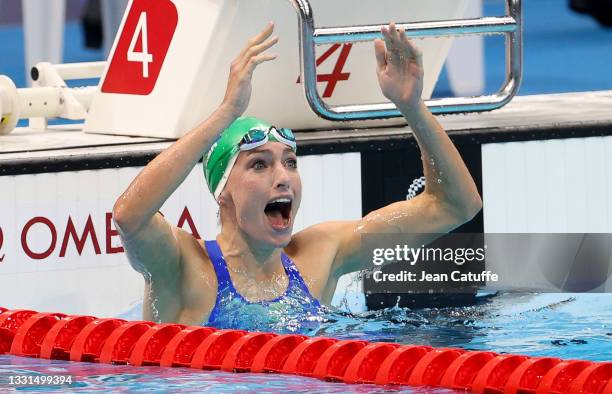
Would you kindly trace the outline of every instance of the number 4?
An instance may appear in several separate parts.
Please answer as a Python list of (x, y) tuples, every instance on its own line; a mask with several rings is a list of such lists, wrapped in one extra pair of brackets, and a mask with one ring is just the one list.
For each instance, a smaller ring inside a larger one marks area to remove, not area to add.
[[(149, 77), (149, 63), (153, 62), (153, 55), (148, 52), (147, 18), (146, 12), (141, 12), (138, 22), (127, 53), (127, 60), (131, 62), (142, 62), (143, 74), (144, 79)], [(141, 38), (141, 52), (136, 52), (135, 49), (139, 35)]]

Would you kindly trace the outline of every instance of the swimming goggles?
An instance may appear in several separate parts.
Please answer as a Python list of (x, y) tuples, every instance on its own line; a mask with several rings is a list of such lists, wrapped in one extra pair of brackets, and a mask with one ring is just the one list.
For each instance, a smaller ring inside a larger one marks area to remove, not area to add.
[(244, 136), (239, 144), (240, 150), (245, 151), (251, 150), (263, 145), (270, 140), (270, 135), (272, 135), (272, 139), (282, 143), (288, 146), (295, 151), (297, 148), (296, 139), (291, 129), (285, 128), (277, 128), (274, 126), (270, 126), (267, 130), (259, 129), (251, 129)]

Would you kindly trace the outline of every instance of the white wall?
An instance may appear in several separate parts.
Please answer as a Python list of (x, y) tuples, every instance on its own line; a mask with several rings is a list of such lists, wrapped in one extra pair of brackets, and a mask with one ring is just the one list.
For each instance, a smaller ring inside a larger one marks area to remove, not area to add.
[(612, 233), (612, 137), (582, 138), (488, 144), (482, 146), (484, 211), (484, 228), (487, 233), (522, 232), (549, 232), (553, 233), (592, 232), (603, 232)]
[[(612, 257), (611, 246), (605, 239), (612, 231), (612, 136), (489, 144), (482, 146), (485, 239), (489, 249), (487, 253), (487, 268), (499, 274), (502, 280), (490, 286), (501, 290), (518, 288), (537, 289), (557, 292), (567, 287), (559, 287), (559, 281), (550, 281), (556, 277), (565, 277), (564, 283), (571, 282), (577, 273), (590, 273), (582, 289), (597, 292), (612, 292)], [(527, 233), (524, 238), (494, 236), (490, 233)], [(533, 233), (559, 233), (568, 235), (545, 236)], [(587, 259), (582, 257), (586, 252), (591, 254)], [(570, 233), (586, 233), (577, 236)]]

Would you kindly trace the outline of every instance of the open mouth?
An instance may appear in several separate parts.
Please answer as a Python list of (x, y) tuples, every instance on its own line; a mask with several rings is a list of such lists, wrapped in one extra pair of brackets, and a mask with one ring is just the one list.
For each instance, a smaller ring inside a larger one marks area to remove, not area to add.
[(264, 211), (272, 228), (279, 231), (285, 230), (289, 227), (291, 220), (291, 214), (292, 200), (289, 198), (278, 198), (273, 200), (267, 204)]

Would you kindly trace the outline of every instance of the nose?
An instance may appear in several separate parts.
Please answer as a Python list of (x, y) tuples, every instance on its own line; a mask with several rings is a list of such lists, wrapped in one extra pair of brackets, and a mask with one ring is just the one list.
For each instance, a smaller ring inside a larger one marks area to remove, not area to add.
[(282, 190), (289, 190), (291, 186), (291, 181), (288, 170), (281, 163), (277, 163), (276, 168), (274, 180), (274, 188)]

